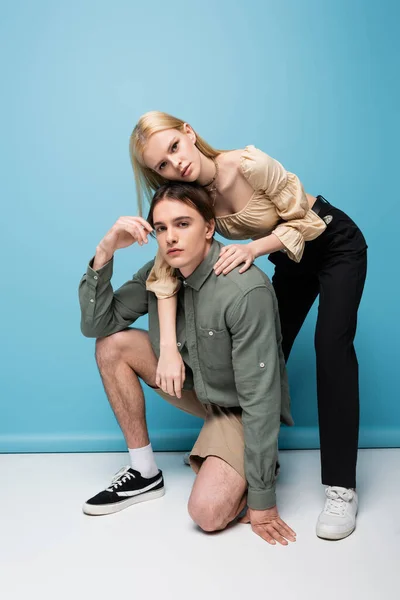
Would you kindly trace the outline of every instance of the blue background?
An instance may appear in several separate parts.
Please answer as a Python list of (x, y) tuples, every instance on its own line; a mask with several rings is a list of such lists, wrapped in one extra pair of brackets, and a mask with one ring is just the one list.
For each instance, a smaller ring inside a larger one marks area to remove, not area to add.
[[(1, 347), (0, 451), (55, 451), (124, 450), (124, 442), (101, 385), (94, 359), (94, 341), (80, 336), (77, 285), (99, 240), (120, 215), (136, 214), (135, 187), (128, 154), (128, 138), (139, 115), (151, 109), (165, 110), (186, 120), (215, 147), (229, 149), (255, 144), (298, 174), (310, 194), (320, 193), (352, 216), (364, 231), (369, 245), (369, 275), (360, 311), (357, 340), (362, 405), (360, 445), (365, 446), (400, 446), (398, 270), (399, 221), (398, 164), (399, 116), (399, 68), (398, 3), (391, 2), (287, 0), (190, 2), (154, 0), (150, 3), (127, 1), (8, 1), (2, 2), (1, 103)], [(318, 447), (313, 337), (315, 306), (295, 345), (289, 367), (296, 428), (282, 430), (281, 448)], [(189, 449), (201, 422), (177, 411), (146, 388), (149, 430), (155, 450)], [(155, 240), (146, 249), (135, 246), (117, 253), (113, 285), (119, 286), (156, 253)], [(271, 275), (271, 265), (264, 257), (257, 263)]]

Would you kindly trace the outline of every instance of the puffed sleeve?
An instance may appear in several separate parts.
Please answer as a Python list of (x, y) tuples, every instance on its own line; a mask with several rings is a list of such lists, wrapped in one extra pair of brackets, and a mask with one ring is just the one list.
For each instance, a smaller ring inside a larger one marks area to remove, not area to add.
[(262, 190), (275, 207), (278, 215), (284, 222), (277, 225), (272, 232), (277, 236), (285, 247), (289, 257), (296, 262), (300, 262), (304, 251), (305, 242), (312, 240), (319, 236), (326, 228), (325, 222), (310, 209), (303, 187), (297, 176), (286, 171), (279, 162), (253, 146), (247, 146), (241, 157), (241, 167), (244, 175), (255, 191)]
[(180, 288), (181, 284), (180, 280), (176, 276), (175, 269), (168, 264), (162, 257), (160, 251), (158, 250), (153, 268), (150, 272), (146, 282), (146, 290), (155, 293), (158, 299), (165, 299), (174, 296)]

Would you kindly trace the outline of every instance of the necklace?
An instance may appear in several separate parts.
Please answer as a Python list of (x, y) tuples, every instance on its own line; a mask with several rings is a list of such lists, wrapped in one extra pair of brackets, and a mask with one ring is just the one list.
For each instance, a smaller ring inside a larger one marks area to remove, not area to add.
[(203, 186), (204, 188), (208, 188), (207, 190), (211, 197), (212, 201), (212, 205), (214, 208), (216, 197), (217, 187), (215, 182), (218, 176), (219, 170), (219, 166), (217, 162), (215, 157), (210, 158), (213, 162), (215, 166), (215, 172), (214, 176), (209, 183), (208, 183)]

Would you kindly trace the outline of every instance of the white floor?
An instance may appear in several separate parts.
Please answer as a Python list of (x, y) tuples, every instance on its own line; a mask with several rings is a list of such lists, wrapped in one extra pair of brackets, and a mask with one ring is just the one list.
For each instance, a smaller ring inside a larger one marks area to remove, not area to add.
[(253, 533), (248, 525), (236, 525), (219, 534), (204, 534), (193, 525), (186, 512), (186, 503), (194, 477), (191, 469), (183, 465), (181, 453), (159, 453), (156, 460), (164, 473), (167, 491), (163, 498), (131, 507), (120, 513), (105, 517), (87, 517), (81, 511), (81, 503), (105, 487), (114, 473), (127, 461), (127, 455), (119, 453), (101, 454), (0, 455), (0, 595), (7, 600), (28, 598), (90, 600), (118, 598), (129, 599), (219, 600), (252, 599), (363, 600), (400, 599), (400, 450), (360, 450), (358, 473), (360, 509), (356, 533), (338, 543), (319, 540), (314, 533), (316, 519), (324, 501), (323, 487), (319, 483), (319, 453), (315, 451), (293, 451), (280, 453), (281, 469), (278, 487), (279, 506), (282, 517), (297, 533), (297, 542), (287, 547), (269, 545)]

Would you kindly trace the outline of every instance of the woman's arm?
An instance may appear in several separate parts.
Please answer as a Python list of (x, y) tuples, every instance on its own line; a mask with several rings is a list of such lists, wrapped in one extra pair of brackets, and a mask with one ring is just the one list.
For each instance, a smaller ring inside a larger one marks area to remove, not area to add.
[(257, 240), (252, 241), (248, 245), (252, 250), (254, 254), (255, 258), (281, 250), (285, 248), (284, 244), (280, 240), (277, 236), (272, 233), (268, 235)]
[(175, 350), (177, 346), (176, 328), (177, 294), (168, 298), (163, 299), (157, 298), (158, 306), (158, 311), (160, 331), (160, 352)]
[[(294, 174), (287, 171), (279, 162), (253, 146), (248, 146), (243, 153), (241, 163), (242, 173), (254, 190), (263, 191), (266, 198), (274, 205), (277, 215), (281, 221), (271, 232), (280, 240), (287, 253), (288, 257), (295, 262), (300, 262), (304, 251), (305, 242), (313, 240), (326, 230), (326, 223), (311, 209), (304, 189), (298, 177)], [(276, 247), (272, 250), (262, 251), (261, 254), (276, 251)], [(264, 248), (263, 244), (259, 245)]]
[(181, 392), (185, 377), (185, 367), (180, 354), (177, 348), (176, 327), (177, 294), (168, 298), (162, 299), (158, 298), (158, 311), (160, 331), (160, 354), (156, 376), (156, 384), (165, 392), (171, 395), (175, 395), (181, 399)]
[(160, 354), (156, 376), (156, 383), (164, 392), (181, 397), (181, 391), (185, 376), (185, 367), (177, 348), (176, 329), (177, 294), (181, 284), (175, 274), (175, 270), (167, 263), (158, 250), (153, 268), (146, 282), (146, 289), (157, 295), (160, 332)]

